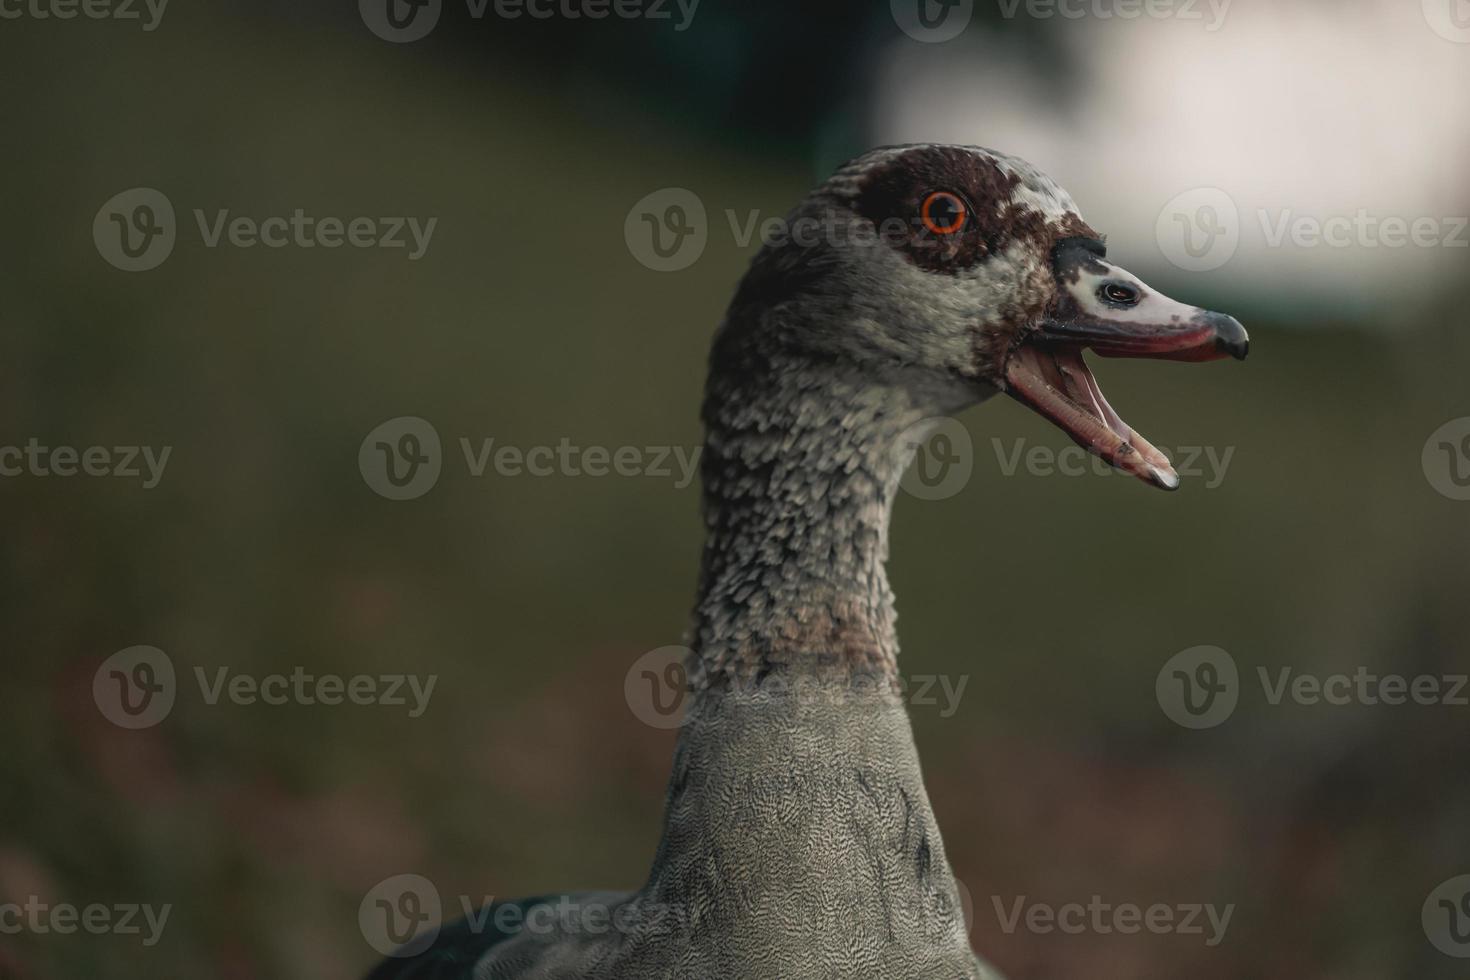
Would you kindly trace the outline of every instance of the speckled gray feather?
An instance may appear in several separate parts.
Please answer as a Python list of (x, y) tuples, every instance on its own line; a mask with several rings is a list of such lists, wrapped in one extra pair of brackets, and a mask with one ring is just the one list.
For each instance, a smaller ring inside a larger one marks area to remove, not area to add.
[(664, 835), (650, 881), (630, 896), (578, 896), (570, 921), (586, 908), (608, 902), (625, 925), (620, 931), (588, 930), (585, 926), (521, 933), (495, 947), (475, 968), (476, 980), (567, 980), (596, 977), (611, 980), (900, 980), (995, 980), (969, 948), (962, 905), (928, 801), (905, 710), (891, 695), (822, 685), (784, 693), (744, 692), (707, 695), (693, 708), (677, 752)]
[[(995, 977), (970, 950), (955, 882), (925, 790), (905, 708), (896, 693), (895, 602), (885, 573), (890, 509), (923, 421), (977, 404), (1004, 385), (998, 367), (1025, 316), (1050, 298), (1047, 243), (1064, 222), (1081, 223), (1066, 193), (1021, 161), (980, 149), (922, 146), (879, 149), (841, 169), (790, 215), (827, 223), (821, 242), (767, 246), (757, 255), (714, 341), (703, 415), (707, 434), (703, 468), (707, 537), (690, 640), (692, 701), (676, 752), (662, 840), (649, 879), (637, 893), (566, 895), (558, 923), (434, 950), (413, 968), (379, 977), (462, 977), (470, 960), (476, 980), (826, 980), (976, 980)], [(859, 212), (875, 175), (915, 165), (970, 168), (1003, 197), (974, 202), (991, 234), (977, 250), (985, 260), (935, 276), (889, 245), (860, 240), (877, 219)], [(587, 909), (618, 926), (587, 929)]]

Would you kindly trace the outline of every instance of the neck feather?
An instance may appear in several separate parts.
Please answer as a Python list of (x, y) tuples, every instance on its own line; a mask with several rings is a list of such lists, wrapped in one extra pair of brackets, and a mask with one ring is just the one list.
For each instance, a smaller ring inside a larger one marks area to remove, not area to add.
[(840, 680), (858, 676), (896, 682), (895, 609), (885, 570), (890, 515), (900, 477), (912, 454), (912, 428), (934, 410), (901, 386), (884, 386), (835, 366), (765, 357), (755, 370), (713, 370), (705, 405), (704, 506), (707, 533), (695, 619), (691, 676), (696, 689), (760, 682), (774, 673)]
[(759, 342), (725, 331), (716, 346), (704, 411), (707, 436), (703, 465), (707, 534), (692, 636), (691, 697), (677, 748), (660, 850), (639, 900), (697, 912), (697, 929), (682, 952), (681, 975), (750, 976), (754, 964), (780, 962), (797, 974), (967, 978), (987, 977), (969, 949), (959, 897), (926, 793), (897, 677), (894, 599), (885, 574), (890, 513), (919, 422), (964, 407), (964, 392), (924, 397), (921, 382), (881, 384), (859, 372), (787, 354), (752, 352)]

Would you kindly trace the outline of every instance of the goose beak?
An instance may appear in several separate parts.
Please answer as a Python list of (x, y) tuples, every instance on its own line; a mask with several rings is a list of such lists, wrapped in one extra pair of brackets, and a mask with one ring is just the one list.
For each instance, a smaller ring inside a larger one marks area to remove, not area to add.
[(1246, 357), (1250, 339), (1241, 324), (1230, 316), (1184, 305), (1152, 290), (1134, 276), (1102, 258), (1102, 244), (1088, 240), (1070, 240), (1059, 245), (1053, 257), (1058, 297), (1048, 315), (1021, 337), (1005, 363), (1006, 392), (1057, 424), (1077, 443), (1114, 466), (1164, 490), (1178, 489), (1181, 480), (1165, 455), (1125, 423), (1107, 401), (1082, 356), (1086, 348), (1102, 356), (1201, 361)]

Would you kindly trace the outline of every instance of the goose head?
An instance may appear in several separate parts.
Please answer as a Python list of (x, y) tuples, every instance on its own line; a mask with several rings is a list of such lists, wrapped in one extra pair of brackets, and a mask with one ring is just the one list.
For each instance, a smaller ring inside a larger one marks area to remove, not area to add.
[(1247, 355), (1248, 336), (1236, 319), (1170, 299), (1110, 260), (1102, 237), (1084, 221), (1071, 197), (1051, 179), (1022, 160), (982, 148), (933, 144), (879, 148), (845, 165), (789, 215), (786, 236), (768, 243), (754, 259), (716, 342), (715, 358), (750, 365), (750, 355), (758, 352), (765, 366), (797, 360), (808, 368), (840, 371), (913, 396), (912, 401), (950, 413), (1003, 391), (1049, 419), (1086, 450), (1155, 486), (1175, 490), (1180, 480), (1166, 456), (1124, 422), (1104, 396), (1083, 354), (1202, 361)]

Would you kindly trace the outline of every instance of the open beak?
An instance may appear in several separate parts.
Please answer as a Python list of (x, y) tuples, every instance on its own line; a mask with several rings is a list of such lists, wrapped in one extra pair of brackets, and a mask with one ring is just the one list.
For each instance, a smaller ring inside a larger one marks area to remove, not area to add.
[(1051, 310), (1011, 351), (1004, 367), (1008, 393), (1057, 424), (1081, 446), (1113, 465), (1165, 490), (1177, 489), (1181, 480), (1165, 455), (1126, 424), (1105, 399), (1082, 354), (1086, 348), (1102, 356), (1204, 361), (1232, 357), (1242, 361), (1248, 352), (1248, 335), (1234, 318), (1182, 304), (1149, 289), (1133, 275), (1101, 258), (1101, 244), (1076, 238), (1059, 244), (1053, 255), (1059, 297)]

